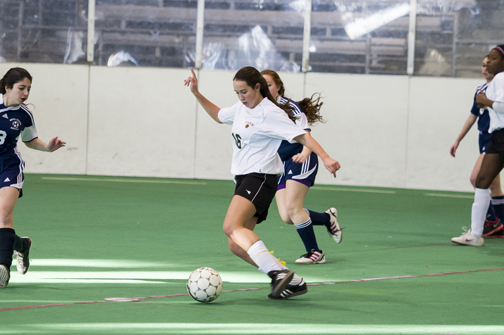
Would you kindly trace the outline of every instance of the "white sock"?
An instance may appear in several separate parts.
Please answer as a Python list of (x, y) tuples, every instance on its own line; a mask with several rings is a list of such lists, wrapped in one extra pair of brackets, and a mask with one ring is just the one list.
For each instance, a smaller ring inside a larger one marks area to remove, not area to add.
[(281, 270), (285, 268), (279, 261), (279, 260), (272, 255), (270, 253), (261, 240), (259, 240), (252, 245), (247, 251), (248, 254), (259, 268), (259, 272), (260, 271), (266, 274), (271, 271), (276, 270)]
[(483, 189), (475, 188), (474, 202), (472, 207), (471, 218), (471, 233), (477, 236), (481, 237), (483, 233), (484, 225), (487, 211), (491, 200), (490, 193), (489, 189)]

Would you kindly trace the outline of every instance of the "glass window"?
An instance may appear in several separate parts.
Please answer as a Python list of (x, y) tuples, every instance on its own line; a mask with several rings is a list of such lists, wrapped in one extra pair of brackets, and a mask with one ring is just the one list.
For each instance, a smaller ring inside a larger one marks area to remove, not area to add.
[(504, 27), (502, 16), (504, 8), (504, 1), (500, 0), (484, 1), (467, 0), (463, 1), (444, 1), (418, 0), (417, 30), (415, 52), (415, 75), (466, 77), (481, 77), (481, 62), (490, 49), (498, 44), (503, 44), (502, 31)]
[(96, 65), (115, 66), (154, 66), (183, 68), (194, 65), (194, 61), (187, 55), (194, 53), (196, 36), (197, 1), (139, 0), (96, 0), (95, 47), (94, 55)]
[[(410, 0), (312, 0), (308, 71), (315, 72), (406, 75), (407, 68)], [(279, 71), (301, 72), (304, 41), (305, 0), (205, 0), (202, 67), (206, 69), (226, 69), (235, 70), (247, 65)], [(94, 64), (105, 66), (125, 66), (129, 65), (185, 68), (196, 64), (197, 0), (95, 0)], [(504, 0), (417, 0), (414, 64), (414, 74), (421, 76), (481, 77), (481, 61), (491, 48), (502, 43)], [(88, 0), (0, 0), (0, 62), (18, 62), (87, 64)]]
[(0, 27), (2, 34), (0, 41), (0, 60), (4, 62), (62, 63), (86, 63), (87, 28), (87, 20), (86, 16), (88, 4), (87, 0), (28, 0), (18, 1), (0, 0)]
[(303, 47), (304, 7), (304, 0), (230, 0), (224, 1), (207, 2), (205, 6), (205, 19), (203, 43), (202, 68), (209, 69), (230, 69), (235, 70), (245, 66), (253, 66), (261, 70), (267, 68), (277, 71), (289, 71), (296, 72), (301, 70), (301, 66)]
[(310, 55), (310, 71), (317, 72), (377, 74), (406, 74), (408, 42), (410, 0), (362, 1), (344, 1), (312, 0)]

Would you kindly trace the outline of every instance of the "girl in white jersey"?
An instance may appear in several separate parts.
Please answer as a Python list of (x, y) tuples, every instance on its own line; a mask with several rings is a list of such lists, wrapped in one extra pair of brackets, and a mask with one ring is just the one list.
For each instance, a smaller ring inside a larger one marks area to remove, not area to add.
[(476, 97), (476, 101), (481, 108), (487, 107), (490, 117), (490, 126), (489, 130), (492, 134), (491, 140), (483, 159), (475, 184), (475, 196), (472, 208), (471, 221), (471, 229), (465, 232), (459, 237), (454, 237), (451, 241), (458, 244), (474, 246), (484, 246), (483, 231), (486, 213), (490, 202), (490, 196), (489, 187), (493, 181), (503, 168), (504, 160), (504, 54), (504, 45), (499, 45), (490, 51), (488, 57), (487, 69), (489, 73), (494, 74), (494, 78), (488, 86), (486, 93), (479, 93)]
[(267, 297), (271, 299), (284, 299), (306, 293), (307, 287), (305, 282), (271, 255), (265, 245), (253, 231), (257, 223), (266, 219), (268, 208), (275, 194), (278, 176), (283, 172), (283, 166), (277, 152), (282, 140), (290, 141), (295, 139), (318, 154), (327, 169), (334, 175), (340, 167), (339, 163), (331, 158), (314, 139), (310, 137), (293, 122), (291, 109), (287, 106), (281, 106), (272, 98), (265, 81), (259, 71), (252, 67), (244, 67), (238, 71), (233, 79), (233, 88), (239, 100), (235, 105), (222, 109), (208, 100), (199, 92), (197, 78), (192, 68), (190, 77), (184, 81), (184, 85), (189, 87), (199, 103), (216, 122), (232, 125), (233, 158), (231, 171), (236, 181), (235, 193), (228, 208), (223, 227), (228, 239), (230, 250), (245, 261), (257, 267), (272, 279), (272, 291)]
[(32, 149), (43, 151), (52, 152), (64, 146), (64, 142), (55, 137), (47, 145), (38, 138), (32, 113), (24, 103), (28, 98), (31, 88), (32, 78), (28, 71), (22, 68), (11, 68), (0, 81), (0, 288), (5, 288), (9, 282), (13, 251), (16, 251), (17, 265), (17, 271), (21, 274), (25, 274), (29, 267), (29, 252), (32, 241), (28, 238), (23, 238), (16, 235), (13, 225), (13, 213), (16, 202), (22, 195), (24, 161), (17, 150), (18, 137), (21, 137), (26, 146)]
[[(336, 243), (340, 243), (342, 239), (342, 231), (337, 220), (338, 214), (336, 208), (330, 208), (325, 213), (316, 212), (303, 208), (304, 199), (310, 189), (314, 184), (318, 168), (318, 156), (309, 149), (296, 142), (290, 143), (283, 140), (278, 152), (284, 164), (284, 172), (279, 178), (277, 190), (275, 198), (280, 215), (283, 221), (294, 226), (305, 247), (306, 253), (296, 260), (296, 264), (322, 264), (326, 262), (325, 255), (318, 245), (313, 226), (320, 225), (325, 227)], [(281, 104), (291, 104), (295, 109), (296, 125), (307, 132), (308, 137), (310, 133), (310, 126), (317, 122), (324, 122), (320, 113), (320, 108), (323, 104), (316, 94), (309, 98), (305, 98), (297, 103), (284, 97), (285, 90), (284, 85), (278, 73), (272, 70), (260, 71), (267, 83), (272, 97)]]
[[(488, 147), (490, 140), (492, 134), (488, 132), (490, 124), (490, 119), (488, 110), (483, 108), (479, 108), (476, 102), (476, 94), (482, 92), (486, 92), (487, 87), (494, 77), (494, 73), (489, 73), (487, 69), (488, 55), (483, 58), (481, 70), (482, 75), (486, 79), (486, 83), (477, 87), (472, 107), (468, 117), (454, 143), (450, 149), (450, 153), (454, 158), (457, 149), (461, 141), (469, 131), (476, 121), (478, 122), (479, 140), (479, 148), (480, 154), (477, 159), (470, 176), (470, 181), (473, 187), (475, 187), (476, 178), (480, 170), (481, 163)], [(491, 203), (488, 208), (484, 228), (483, 237), (494, 237), (501, 236), (503, 226), (499, 218), (504, 218), (504, 198), (499, 174), (490, 185), (491, 197)]]

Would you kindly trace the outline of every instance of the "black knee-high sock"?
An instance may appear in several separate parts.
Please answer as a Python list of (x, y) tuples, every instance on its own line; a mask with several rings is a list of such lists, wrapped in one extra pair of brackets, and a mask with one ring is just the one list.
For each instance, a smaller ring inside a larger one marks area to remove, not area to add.
[(15, 234), (15, 238), (14, 249), (15, 251), (19, 251), (21, 252), (25, 249), (24, 245), (24, 241), (23, 240), (20, 236), (16, 235)]
[(16, 239), (16, 235), (14, 229), (8, 228), (0, 228), (0, 264), (5, 265), (9, 270), (12, 263), (12, 255), (14, 250), (14, 246)]
[(309, 210), (305, 209), (310, 217), (313, 225), (324, 225), (326, 226), (330, 224), (331, 223), (329, 214), (325, 213), (326, 212), (322, 213), (316, 212)]

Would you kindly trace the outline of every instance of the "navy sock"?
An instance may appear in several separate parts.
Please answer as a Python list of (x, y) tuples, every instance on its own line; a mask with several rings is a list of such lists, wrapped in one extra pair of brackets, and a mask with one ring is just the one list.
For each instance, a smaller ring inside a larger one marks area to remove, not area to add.
[(309, 218), (308, 220), (300, 224), (296, 225), (295, 226), (300, 237), (304, 245), (307, 252), (309, 252), (313, 250), (316, 251), (320, 251), (318, 247), (314, 231), (313, 229), (312, 220)]
[(493, 222), (496, 221), (496, 216), (493, 205), (492, 206), (491, 202), (488, 208), (486, 216), (486, 220)]
[(14, 249), (14, 247), (16, 236), (14, 229), (8, 228), (0, 228), (0, 264), (5, 265), (7, 269), (10, 269), (12, 262), (12, 256)]
[(311, 219), (313, 225), (322, 225), (326, 226), (330, 224), (330, 218), (329, 214), (316, 212), (309, 210), (305, 209), (306, 213), (307, 212)]
[(502, 220), (504, 220), (504, 196), (495, 196), (497, 197), (492, 197), (491, 204), (494, 210), (495, 214), (496, 217)]

